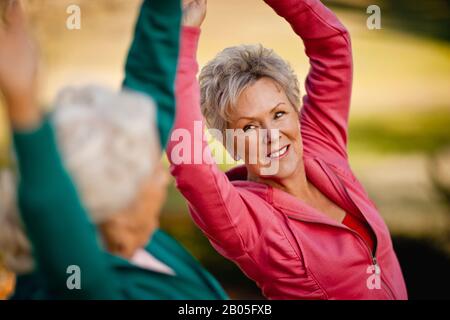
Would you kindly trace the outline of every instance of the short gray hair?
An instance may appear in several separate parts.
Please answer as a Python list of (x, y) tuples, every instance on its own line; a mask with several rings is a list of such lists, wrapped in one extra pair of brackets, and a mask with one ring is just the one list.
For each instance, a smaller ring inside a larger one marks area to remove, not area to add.
[(224, 132), (227, 127), (233, 107), (235, 106), (240, 95), (245, 89), (261, 78), (268, 77), (275, 81), (285, 92), (291, 104), (298, 110), (300, 106), (300, 92), (298, 80), (293, 70), (290, 65), (272, 50), (265, 48), (261, 45), (242, 45), (227, 48), (222, 51), (202, 68), (199, 78), (201, 93), (201, 110), (209, 128), (217, 129)]
[[(80, 88), (67, 88), (62, 90), (55, 101), (52, 120), (63, 161), (75, 183), (83, 203), (89, 212), (91, 220), (97, 225), (131, 204), (135, 199), (142, 184), (150, 175), (161, 155), (158, 133), (156, 129), (154, 104), (149, 97), (130, 91), (114, 92), (98, 86), (87, 86)], [(30, 272), (33, 265), (31, 255), (30, 245), (24, 233), (18, 213), (15, 191), (16, 185), (12, 172), (2, 172), (0, 188), (0, 251), (8, 268), (18, 273)]]

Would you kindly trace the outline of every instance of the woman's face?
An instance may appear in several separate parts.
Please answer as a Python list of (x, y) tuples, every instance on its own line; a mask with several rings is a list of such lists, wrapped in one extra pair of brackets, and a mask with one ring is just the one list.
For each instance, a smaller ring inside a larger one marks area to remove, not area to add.
[(261, 78), (242, 92), (233, 111), (229, 124), (229, 129), (236, 129), (234, 137), (234, 151), (245, 161), (250, 180), (261, 178), (268, 178), (276, 180), (281, 180), (289, 178), (295, 175), (302, 164), (302, 143), (298, 113), (289, 101), (284, 91), (276, 82), (269, 78)]
[(135, 201), (127, 208), (121, 212), (114, 215), (104, 223), (100, 224), (100, 230), (109, 252), (113, 253), (128, 259), (131, 258), (138, 248), (142, 248), (147, 244), (152, 234), (159, 225), (159, 220), (160, 210), (166, 198), (169, 177), (165, 168), (160, 163), (155, 169), (151, 176), (144, 182), (139, 192)]

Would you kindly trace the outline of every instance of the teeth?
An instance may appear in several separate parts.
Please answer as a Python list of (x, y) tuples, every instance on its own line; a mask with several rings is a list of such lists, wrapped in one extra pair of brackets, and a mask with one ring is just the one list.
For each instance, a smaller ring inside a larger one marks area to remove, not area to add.
[(287, 146), (285, 147), (284, 148), (279, 150), (279, 151), (272, 153), (268, 156), (271, 158), (276, 158), (282, 155), (284, 155), (287, 150)]

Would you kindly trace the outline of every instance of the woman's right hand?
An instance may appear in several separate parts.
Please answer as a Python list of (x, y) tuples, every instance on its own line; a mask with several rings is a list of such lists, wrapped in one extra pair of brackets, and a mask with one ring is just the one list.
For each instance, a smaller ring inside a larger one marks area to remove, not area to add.
[(183, 11), (182, 26), (195, 27), (200, 28), (205, 18), (207, 9), (207, 0), (183, 0)]
[(20, 0), (9, 0), (2, 7), (3, 22), (0, 26), (0, 91), (4, 96), (11, 123), (13, 127), (21, 129), (27, 129), (37, 124), (39, 119), (40, 111), (37, 105), (37, 81), (38, 59), (37, 51), (32, 36), (28, 30), (26, 17)]

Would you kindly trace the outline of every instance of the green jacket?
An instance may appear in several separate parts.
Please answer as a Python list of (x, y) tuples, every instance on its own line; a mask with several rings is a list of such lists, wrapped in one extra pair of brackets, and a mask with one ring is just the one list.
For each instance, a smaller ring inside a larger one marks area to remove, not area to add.
[(180, 0), (144, 0), (135, 29), (134, 38), (130, 48), (125, 66), (125, 78), (123, 82), (124, 87), (149, 95), (155, 102), (157, 106), (157, 115), (160, 138), (162, 149), (166, 144), (175, 118), (175, 79), (178, 59), (181, 15)]

